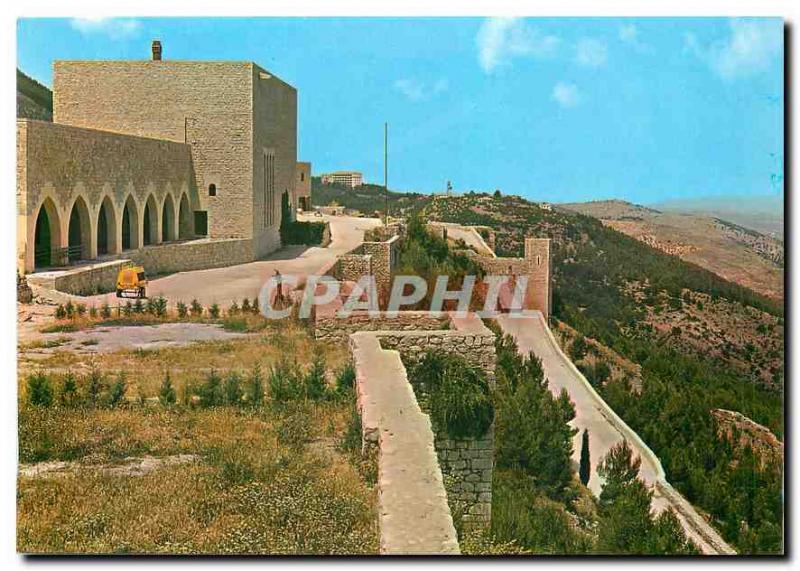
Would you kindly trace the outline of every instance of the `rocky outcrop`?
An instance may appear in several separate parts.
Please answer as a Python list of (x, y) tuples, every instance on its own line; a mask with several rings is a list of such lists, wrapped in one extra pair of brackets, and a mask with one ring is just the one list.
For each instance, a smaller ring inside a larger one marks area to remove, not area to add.
[(783, 444), (768, 428), (753, 421), (749, 418), (738, 412), (721, 409), (712, 409), (711, 414), (716, 422), (718, 436), (733, 442), (734, 445), (740, 448), (748, 447), (752, 449), (756, 457), (760, 460), (762, 467), (775, 462), (782, 466), (783, 460)]
[(19, 303), (28, 304), (33, 301), (33, 294), (32, 290), (27, 281), (26, 277), (23, 275), (21, 275), (18, 270), (16, 274), (17, 282), (17, 299)]

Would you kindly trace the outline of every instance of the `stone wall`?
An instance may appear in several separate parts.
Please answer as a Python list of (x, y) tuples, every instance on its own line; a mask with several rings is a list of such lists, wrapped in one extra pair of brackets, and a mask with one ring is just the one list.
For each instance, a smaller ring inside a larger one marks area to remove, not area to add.
[(37, 273), (30, 276), (30, 282), (39, 286), (75, 295), (92, 295), (115, 291), (118, 273), (121, 269), (134, 265), (130, 260), (115, 260), (77, 267), (69, 270)]
[(356, 282), (363, 276), (372, 275), (372, 256), (361, 254), (346, 254), (339, 258), (333, 270), (333, 274), (336, 279), (343, 281), (351, 281)]
[(346, 318), (338, 318), (334, 315), (317, 312), (315, 316), (315, 338), (320, 341), (328, 341), (337, 342), (347, 338), (350, 334), (362, 331), (377, 331), (384, 332), (395, 331), (442, 330), (448, 326), (449, 319), (445, 314), (439, 315), (432, 315), (428, 312), (422, 311), (402, 311), (393, 316), (381, 311), (380, 316), (371, 316), (366, 312), (354, 312)]
[(205, 239), (183, 242), (150, 246), (128, 252), (124, 255), (138, 265), (143, 266), (149, 275), (154, 275), (227, 266), (245, 263), (253, 260), (253, 242), (249, 240), (240, 240), (236, 239), (222, 240)]

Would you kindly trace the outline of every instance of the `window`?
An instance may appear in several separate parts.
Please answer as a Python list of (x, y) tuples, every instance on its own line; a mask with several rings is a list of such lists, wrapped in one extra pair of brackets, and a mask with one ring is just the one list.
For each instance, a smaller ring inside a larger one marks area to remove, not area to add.
[(262, 228), (266, 228), (275, 224), (275, 158), (274, 151), (265, 151), (263, 155), (263, 192), (262, 201), (263, 205), (262, 224)]
[(205, 211), (194, 211), (194, 233), (197, 235), (203, 236), (207, 235), (208, 231), (207, 212)]
[(541, 256), (537, 255), (536, 260), (536, 262), (537, 266), (541, 265)]
[(208, 188), (208, 195), (211, 196), (216, 196), (217, 192), (216, 185), (213, 183), (211, 183)]
[(300, 174), (300, 181), (303, 182), (304, 180), (304, 174), (302, 171)]

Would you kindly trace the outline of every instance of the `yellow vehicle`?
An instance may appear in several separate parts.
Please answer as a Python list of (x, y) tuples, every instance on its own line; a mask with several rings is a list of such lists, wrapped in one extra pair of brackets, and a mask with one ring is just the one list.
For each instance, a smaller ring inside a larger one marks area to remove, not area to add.
[(138, 266), (121, 269), (118, 274), (116, 288), (116, 296), (120, 298), (125, 296), (122, 294), (133, 294), (133, 297), (142, 298), (146, 298), (146, 291), (147, 281), (145, 272), (143, 267)]

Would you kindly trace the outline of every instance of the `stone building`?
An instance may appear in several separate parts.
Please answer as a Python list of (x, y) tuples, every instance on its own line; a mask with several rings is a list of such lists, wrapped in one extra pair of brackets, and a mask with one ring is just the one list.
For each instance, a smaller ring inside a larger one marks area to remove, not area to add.
[[(297, 170), (297, 90), (252, 62), (169, 61), (161, 59), (161, 45), (154, 41), (152, 61), (55, 61), (53, 81), (53, 122), (17, 120), (18, 268), (24, 272), (97, 257), (143, 259), (156, 263), (161, 271), (228, 265), (257, 259), (280, 247), (281, 195), (295, 195)], [(192, 240), (192, 248), (178, 246)]]

